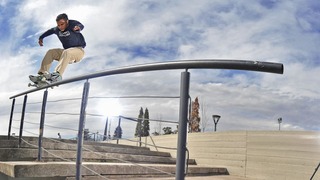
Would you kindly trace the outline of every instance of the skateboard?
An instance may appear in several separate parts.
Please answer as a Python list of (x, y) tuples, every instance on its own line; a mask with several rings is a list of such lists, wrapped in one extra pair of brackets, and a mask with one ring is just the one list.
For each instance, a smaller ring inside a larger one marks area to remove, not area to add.
[(40, 88), (48, 85), (51, 83), (45, 82), (40, 82), (42, 81), (35, 83), (30, 83), (29, 82), (28, 87), (33, 87)]
[[(29, 75), (29, 78), (32, 83), (30, 83), (29, 82), (28, 87), (32, 87), (41, 88), (43, 87), (51, 84), (51, 81), (47, 80), (44, 76), (41, 75), (37, 76)], [(53, 88), (52, 86), (51, 88)]]

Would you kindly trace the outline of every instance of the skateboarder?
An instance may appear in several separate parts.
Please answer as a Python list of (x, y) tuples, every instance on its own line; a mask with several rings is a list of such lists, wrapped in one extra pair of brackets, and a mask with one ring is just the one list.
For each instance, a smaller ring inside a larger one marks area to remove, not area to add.
[[(85, 27), (79, 21), (73, 20), (69, 20), (67, 14), (63, 13), (58, 15), (56, 19), (57, 26), (50, 29), (43, 33), (39, 38), (38, 44), (43, 47), (43, 40), (44, 38), (53, 34), (56, 34), (62, 44), (63, 48), (57, 48), (48, 50), (42, 61), (41, 66), (38, 72), (39, 76), (35, 76), (31, 75), (29, 77), (31, 81), (35, 83), (42, 80), (47, 80), (51, 82), (56, 82), (62, 80), (62, 76), (68, 64), (80, 62), (84, 56), (84, 50), (86, 43), (84, 38), (80, 31)], [(53, 73), (50, 73), (49, 70), (54, 59), (59, 62), (55, 69)]]

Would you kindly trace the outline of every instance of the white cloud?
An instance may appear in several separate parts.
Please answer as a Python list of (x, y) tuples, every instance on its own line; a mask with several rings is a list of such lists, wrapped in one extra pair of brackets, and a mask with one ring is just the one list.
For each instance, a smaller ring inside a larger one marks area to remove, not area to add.
[[(208, 104), (208, 114), (217, 113), (222, 116), (220, 130), (260, 129), (265, 130), (274, 130), (278, 128), (276, 120), (280, 116), (284, 118), (283, 130), (319, 130), (317, 120), (319, 103), (319, 91), (317, 87), (319, 74), (318, 51), (320, 41), (317, 22), (319, 15), (313, 7), (315, 2), (285, 1), (286, 2), (261, 3), (264, 1), (245, 2), (223, 1), (146, 1), (132, 2), (128, 0), (116, 1), (100, 1), (93, 4), (86, 1), (78, 1), (76, 6), (72, 2), (60, 1), (24, 1), (16, 5), (14, 16), (10, 18), (10, 32), (5, 40), (0, 43), (3, 53), (0, 60), (2, 83), (7, 85), (1, 87), (0, 96), (2, 110), (0, 114), (4, 119), (8, 119), (11, 103), (8, 97), (17, 93), (27, 90), (28, 75), (37, 73), (39, 64), (47, 49), (62, 46), (55, 36), (45, 38), (45, 47), (38, 47), (37, 38), (41, 33), (55, 25), (55, 17), (61, 13), (67, 13), (70, 19), (77, 19), (85, 25), (83, 32), (87, 42), (86, 53), (84, 61), (69, 66), (64, 78), (66, 78), (118, 67), (137, 64), (180, 59), (245, 59), (285, 63), (285, 75), (251, 72), (246, 72), (219, 70), (191, 70), (191, 97), (203, 97)], [(141, 73), (115, 76), (91, 80), (90, 95), (112, 96), (133, 95), (179, 95), (180, 73), (184, 70), (170, 71)], [(155, 118), (160, 114), (165, 119), (178, 120), (178, 100), (120, 99), (120, 103), (125, 106), (126, 111), (125, 115), (136, 117), (140, 107), (148, 107), (151, 117)], [(49, 97), (53, 99), (64, 97), (81, 97), (82, 82), (49, 90)], [(61, 106), (56, 105), (50, 106), (50, 111), (60, 111), (79, 112), (79, 104), (68, 103)], [(30, 102), (41, 100), (42, 92), (30, 97)], [(58, 125), (60, 121), (52, 121), (63, 117), (50, 116), (52, 123)], [(1, 6), (11, 6), (5, 1), (0, 1)], [(7, 128), (1, 125), (1, 134)]]

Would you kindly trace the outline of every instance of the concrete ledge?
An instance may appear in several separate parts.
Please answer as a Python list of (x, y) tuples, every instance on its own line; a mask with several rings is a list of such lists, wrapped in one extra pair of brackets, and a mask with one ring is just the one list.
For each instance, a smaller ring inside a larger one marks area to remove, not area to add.
[[(149, 148), (143, 147), (130, 146), (120, 145), (108, 143), (91, 142), (85, 144), (84, 147), (90, 150), (97, 152), (114, 153), (129, 154), (144, 155), (168, 157), (171, 157), (170, 153), (164, 152), (152, 151), (151, 152)], [(71, 150), (76, 151), (77, 145), (77, 144), (62, 142), (64, 143), (54, 142), (48, 142), (44, 141), (41, 146), (46, 149), (65, 150)], [(0, 138), (0, 148), (18, 148), (18, 140), (1, 140)], [(37, 148), (37, 147), (32, 146), (24, 142), (22, 142), (20, 148), (38, 149)], [(39, 141), (32, 139), (32, 141), (28, 141), (28, 143), (32, 144), (37, 146)], [(29, 139), (31, 138), (26, 138)]]
[[(142, 163), (175, 164), (176, 160), (175, 158), (164, 156), (166, 157), (157, 156), (129, 154), (109, 153), (98, 153), (83, 151), (82, 155), (83, 161), (111, 162), (119, 162), (128, 161), (138, 163), (138, 162)], [(8, 148), (0, 148), (0, 159), (3, 161), (34, 161), (37, 159), (38, 151), (37, 149), (15, 148), (14, 149)], [(56, 160), (61, 161), (61, 159), (56, 157), (57, 156), (62, 158), (72, 160), (70, 161), (75, 161), (76, 157), (76, 151), (62, 150), (47, 150), (51, 153), (45, 152), (47, 151), (42, 151), (42, 159), (45, 161), (54, 161)], [(188, 163), (195, 164), (195, 160), (190, 160)], [(55, 157), (51, 154), (57, 155)]]
[[(76, 169), (74, 162), (26, 162), (18, 161), (16, 162), (0, 162), (0, 172), (8, 176), (16, 178), (41, 177), (70, 177), (75, 176)], [(176, 167), (175, 165), (169, 165), (147, 164), (136, 164), (114, 163), (92, 163), (84, 162), (83, 165), (91, 169), (100, 174), (105, 176), (110, 175), (143, 175), (152, 174), (153, 176), (166, 174), (162, 172), (169, 173), (173, 175), (175, 173)], [(205, 167), (190, 165), (188, 169), (188, 175), (192, 176), (204, 174), (205, 175), (224, 175), (228, 174), (227, 169), (225, 168), (215, 168)], [(87, 176), (91, 176), (96, 174), (82, 167), (82, 175)]]

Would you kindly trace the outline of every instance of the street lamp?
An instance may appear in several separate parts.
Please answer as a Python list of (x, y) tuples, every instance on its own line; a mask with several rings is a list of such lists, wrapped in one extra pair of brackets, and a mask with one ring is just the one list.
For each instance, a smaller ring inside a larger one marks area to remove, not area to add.
[(217, 115), (212, 115), (213, 120), (215, 125), (214, 131), (216, 131), (216, 129), (217, 123), (218, 123), (221, 116)]
[(279, 132), (280, 130), (280, 125), (282, 122), (282, 118), (280, 118), (282, 117), (278, 118), (279, 128)]

